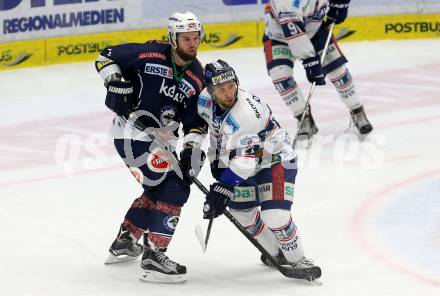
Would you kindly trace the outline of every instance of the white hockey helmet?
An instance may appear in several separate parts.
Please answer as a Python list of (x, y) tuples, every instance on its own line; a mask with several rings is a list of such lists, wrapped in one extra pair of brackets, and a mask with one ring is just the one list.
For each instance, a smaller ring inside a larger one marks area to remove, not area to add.
[(203, 28), (201, 23), (199, 19), (191, 12), (187, 11), (188, 12), (182, 13), (177, 12), (169, 17), (168, 28), (168, 36), (170, 44), (175, 48), (177, 47), (177, 33), (188, 32), (200, 32), (200, 39), (204, 38), (203, 37)]

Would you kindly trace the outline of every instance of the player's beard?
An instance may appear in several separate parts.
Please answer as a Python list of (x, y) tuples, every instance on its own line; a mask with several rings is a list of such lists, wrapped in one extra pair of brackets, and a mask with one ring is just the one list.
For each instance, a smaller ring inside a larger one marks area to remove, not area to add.
[(178, 47), (176, 48), (176, 52), (181, 59), (185, 62), (191, 61), (192, 60), (196, 58), (197, 52), (198, 51), (194, 51), (194, 53), (192, 54), (184, 51)]

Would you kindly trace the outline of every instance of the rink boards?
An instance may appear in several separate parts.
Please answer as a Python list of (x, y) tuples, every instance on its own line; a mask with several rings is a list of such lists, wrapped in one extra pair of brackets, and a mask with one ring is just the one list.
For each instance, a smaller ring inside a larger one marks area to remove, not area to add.
[[(104, 33), (59, 37), (4, 43), (0, 43), (0, 70), (65, 63), (94, 60), (99, 52), (107, 46), (131, 42), (144, 42), (151, 39), (167, 41), (167, 33), (166, 28), (158, 28)], [(362, 16), (350, 17), (343, 24), (336, 26), (335, 35), (341, 41), (367, 41), (390, 39), (396, 40), (401, 39), (415, 39), (438, 38), (440, 34), (440, 14), (417, 14), (413, 15), (375, 16)], [(261, 46), (261, 42), (264, 31), (264, 23), (260, 21), (248, 21), (250, 22), (210, 24), (204, 26), (205, 32), (204, 41), (201, 46), (201, 50), (232, 49)]]

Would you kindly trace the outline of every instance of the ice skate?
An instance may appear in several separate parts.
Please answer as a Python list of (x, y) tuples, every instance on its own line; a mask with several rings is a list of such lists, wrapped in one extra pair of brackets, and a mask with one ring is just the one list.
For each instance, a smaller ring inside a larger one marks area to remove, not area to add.
[(144, 251), (141, 262), (141, 266), (143, 273), (140, 278), (141, 281), (155, 283), (183, 283), (187, 281), (186, 272), (186, 267), (175, 262), (169, 259), (164, 253), (164, 249), (158, 249), (146, 248)]
[(350, 111), (352, 121), (357, 129), (361, 135), (365, 135), (369, 133), (373, 130), (373, 128), (368, 119), (366, 116), (363, 106), (360, 107)]
[(290, 264), (294, 270), (298, 272), (298, 278), (299, 278), (310, 281), (311, 282), (321, 277), (321, 268), (317, 266), (314, 265), (312, 261), (304, 257), (302, 257), (298, 262), (292, 263)]
[(125, 227), (121, 225), (120, 229), (116, 238), (113, 242), (109, 249), (110, 254), (104, 264), (111, 264), (133, 260), (134, 260), (142, 254), (143, 249), (142, 245), (134, 241), (129, 232)]
[[(318, 128), (315, 123), (312, 115), (310, 111), (311, 110), (307, 111), (305, 115), (300, 128), (298, 132), (298, 140), (301, 141), (307, 141), (306, 148), (306, 149), (310, 148), (312, 143), (313, 137), (319, 131)], [(295, 117), (298, 121), (298, 125), (300, 123), (302, 114)]]

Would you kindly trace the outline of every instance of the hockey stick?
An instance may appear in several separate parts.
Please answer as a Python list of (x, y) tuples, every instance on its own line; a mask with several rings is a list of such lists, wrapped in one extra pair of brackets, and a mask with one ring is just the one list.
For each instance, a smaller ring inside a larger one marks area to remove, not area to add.
[[(251, 236), (248, 232), (232, 214), (228, 210), (224, 210), (224, 214), (234, 225), (266, 258), (268, 258), (272, 265), (282, 273), (286, 277), (298, 279), (302, 279), (310, 281), (315, 280), (310, 278), (310, 274), (307, 273), (302, 270), (295, 269), (286, 267), (279, 264), (277, 260), (271, 256), (257, 240)], [(200, 181), (196, 177), (191, 177), (194, 183), (205, 195), (209, 192)], [(321, 272), (319, 268), (319, 274), (316, 275), (316, 278), (320, 278)]]
[[(300, 130), (305, 117), (307, 112), (308, 112), (308, 108), (310, 104), (310, 101), (314, 92), (316, 86), (316, 82), (314, 81), (311, 86), (305, 105), (305, 108), (301, 116), (301, 118), (298, 124), (298, 125), (295, 137), (293, 141), (293, 145), (291, 146), (295, 147), (298, 139)], [(332, 35), (335, 23), (331, 23), (329, 29), (328, 35), (324, 46), (323, 52), (320, 59), (321, 64), (322, 64), (327, 53), (328, 48)]]
[[(204, 235), (200, 225), (197, 225), (195, 230), (196, 232), (197, 237), (202, 247), (203, 253), (205, 253), (210, 235), (211, 229), (213, 224), (214, 216), (212, 216), (209, 220), (206, 236)], [(206, 196), (209, 192), (197, 178), (193, 177), (191, 178), (194, 183)]]

